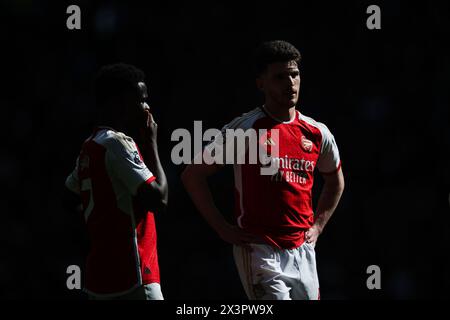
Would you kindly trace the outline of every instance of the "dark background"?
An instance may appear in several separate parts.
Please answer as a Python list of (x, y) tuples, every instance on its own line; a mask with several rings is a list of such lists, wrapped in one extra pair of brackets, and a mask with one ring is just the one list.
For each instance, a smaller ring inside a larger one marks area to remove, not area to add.
[[(116, 1), (35, 2), (23, 1), (2, 1), (0, 9), (1, 27), (2, 79), (0, 102), (3, 122), (0, 170), (2, 202), (0, 230), (0, 298), (85, 299), (84, 293), (66, 289), (66, 267), (73, 264), (83, 266), (87, 245), (81, 218), (63, 207), (64, 179), (73, 168), (81, 144), (90, 133), (93, 110), (91, 79), (100, 66), (120, 61), (134, 64), (146, 72), (151, 104), (159, 127), (160, 154), (170, 183), (170, 205), (167, 214), (157, 218), (162, 288), (166, 299), (246, 299), (232, 258), (231, 246), (221, 241), (195, 210), (178, 179), (182, 168), (170, 162), (171, 132), (179, 127), (193, 131), (193, 120), (203, 120), (203, 128), (219, 128), (235, 117), (262, 103), (255, 86), (251, 66), (251, 54), (257, 44), (264, 40), (284, 39), (293, 43), (303, 54), (301, 92), (298, 110), (328, 125), (335, 136), (342, 157), (346, 188), (340, 204), (316, 246), (322, 299), (373, 299), (450, 298), (449, 192), (450, 188), (449, 151), (450, 15), (448, 2), (366, 1), (340, 1), (333, 4), (310, 1), (235, 4), (224, 1), (207, 4), (169, 2), (132, 4)], [(227, 170), (212, 179), (212, 186), (220, 208), (230, 217), (232, 209), (232, 170)], [(371, 291), (366, 288), (366, 268), (373, 263), (381, 267), (382, 289)], [(381, 30), (368, 30), (366, 9), (371, 3), (381, 6)], [(81, 30), (68, 30), (66, 8), (71, 3), (81, 7)]]

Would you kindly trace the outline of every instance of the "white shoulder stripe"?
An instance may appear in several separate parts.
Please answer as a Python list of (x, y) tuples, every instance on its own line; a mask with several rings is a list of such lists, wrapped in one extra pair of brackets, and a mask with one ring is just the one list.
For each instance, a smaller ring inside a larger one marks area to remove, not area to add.
[(338, 148), (335, 140), (333, 135), (325, 124), (318, 122), (313, 119), (309, 117), (304, 116), (299, 113), (299, 120), (305, 121), (306, 123), (319, 129), (322, 138), (321, 147), (319, 158), (317, 162), (317, 167), (321, 173), (325, 173), (334, 172), (340, 168), (340, 157)]
[(328, 128), (324, 123), (317, 121), (310, 117), (304, 115), (299, 112), (299, 119), (304, 121), (313, 126), (321, 130), (322, 131), (324, 130), (329, 132), (329, 130)]
[(229, 123), (225, 126), (228, 128), (234, 128), (238, 122), (244, 118), (249, 117), (256, 113), (257, 113), (258, 109), (259, 108), (255, 108), (255, 109), (249, 112), (245, 113), (242, 115), (235, 118)]
[(236, 118), (228, 124), (224, 126), (224, 129), (238, 129), (236, 128), (248, 129), (254, 122), (256, 120), (265, 115), (259, 107), (251, 111), (240, 116)]
[(101, 145), (107, 149), (112, 149), (117, 151), (117, 149), (120, 145), (124, 147), (128, 152), (132, 152), (136, 151), (136, 146), (132, 138), (128, 136), (121, 132), (117, 132), (110, 129), (103, 129), (98, 132), (92, 140), (100, 145)]
[(319, 129), (320, 129), (319, 124), (317, 121), (310, 117), (304, 115), (297, 111), (298, 112), (298, 116), (299, 120), (302, 120), (315, 127)]
[(330, 140), (334, 140), (333, 136), (326, 125), (322, 123), (317, 121), (310, 117), (308, 117), (298, 112), (299, 118), (299, 120), (303, 120), (304, 121), (308, 124), (315, 127), (320, 131), (322, 138), (321, 152), (322, 152), (325, 144), (325, 141)]

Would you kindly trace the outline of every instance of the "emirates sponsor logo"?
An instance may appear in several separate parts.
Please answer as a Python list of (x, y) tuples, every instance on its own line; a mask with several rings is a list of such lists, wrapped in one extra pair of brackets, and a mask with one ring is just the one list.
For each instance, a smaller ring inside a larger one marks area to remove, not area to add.
[(315, 167), (315, 162), (303, 159), (290, 158), (286, 155), (285, 157), (276, 157), (272, 158), (272, 167), (278, 168), (277, 173), (272, 176), (271, 180), (275, 182), (282, 182), (295, 183), (305, 185), (308, 179), (308, 172), (313, 172)]
[(279, 170), (278, 172), (271, 177), (271, 181), (276, 182), (282, 182), (295, 183), (305, 185), (307, 182), (308, 177), (306, 173), (299, 171)]
[(272, 157), (272, 165), (277, 168), (287, 169), (289, 170), (300, 171), (313, 172), (315, 167), (315, 162), (313, 161), (306, 160), (304, 159), (290, 158), (286, 155), (285, 157)]
[(303, 150), (307, 152), (311, 152), (312, 150), (313, 144), (311, 140), (309, 140), (304, 136), (302, 136), (301, 139), (301, 145)]

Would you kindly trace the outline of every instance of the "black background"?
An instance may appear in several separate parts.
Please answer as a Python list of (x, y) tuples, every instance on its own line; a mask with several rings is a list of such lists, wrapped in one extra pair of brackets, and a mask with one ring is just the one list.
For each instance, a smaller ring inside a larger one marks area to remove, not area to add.
[[(0, 226), (0, 298), (85, 299), (84, 293), (66, 289), (66, 267), (74, 264), (83, 266), (87, 245), (81, 218), (63, 207), (64, 180), (73, 167), (82, 142), (89, 134), (94, 109), (90, 81), (101, 65), (122, 61), (136, 65), (146, 72), (151, 104), (158, 124), (160, 153), (170, 186), (170, 205), (166, 215), (157, 217), (158, 243), (163, 293), (168, 300), (246, 299), (232, 257), (231, 246), (221, 241), (195, 210), (179, 180), (182, 167), (173, 165), (169, 155), (175, 143), (170, 140), (172, 131), (178, 128), (193, 130), (193, 120), (202, 120), (204, 128), (220, 128), (235, 117), (259, 105), (262, 100), (255, 87), (251, 64), (251, 53), (262, 40), (284, 39), (292, 43), (302, 52), (300, 111), (326, 124), (334, 134), (340, 149), (346, 181), (346, 189), (340, 204), (316, 246), (322, 299), (378, 299), (449, 298), (450, 271), (449, 210), (449, 105), (450, 61), (448, 39), (450, 35), (449, 3), (440, 2), (415, 3), (404, 1), (341, 1), (333, 3), (310, 1), (232, 4), (225, 1), (203, 4), (191, 2), (178, 4), (167, 1), (158, 4), (94, 1), (55, 2), (4, 1), (1, 5), (2, 92), (0, 102), (3, 122), (0, 173), (2, 184), (2, 222)], [(231, 168), (211, 179), (218, 206), (230, 217), (233, 206)], [(366, 268), (373, 264), (381, 267), (382, 289), (370, 291), (366, 286)], [(375, 3), (381, 7), (381, 30), (368, 30), (366, 7)], [(71, 3), (81, 7), (81, 30), (68, 30), (66, 8)]]

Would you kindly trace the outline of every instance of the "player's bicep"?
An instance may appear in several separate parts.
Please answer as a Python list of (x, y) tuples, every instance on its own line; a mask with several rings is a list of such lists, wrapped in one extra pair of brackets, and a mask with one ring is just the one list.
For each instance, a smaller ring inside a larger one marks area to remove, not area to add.
[(344, 177), (343, 173), (342, 168), (338, 168), (340, 169), (336, 171), (328, 174), (322, 174), (325, 184), (342, 187), (343, 189), (344, 185)]

